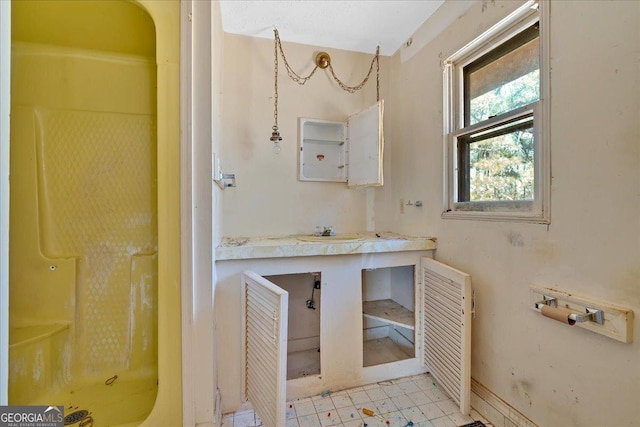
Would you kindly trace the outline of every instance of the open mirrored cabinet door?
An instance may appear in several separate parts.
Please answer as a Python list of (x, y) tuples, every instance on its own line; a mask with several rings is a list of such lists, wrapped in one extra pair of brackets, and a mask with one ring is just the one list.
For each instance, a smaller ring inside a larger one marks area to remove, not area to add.
[(383, 124), (384, 102), (381, 100), (375, 104), (360, 112), (349, 117), (348, 126), (349, 149), (348, 156), (349, 169), (348, 174), (348, 187), (372, 186), (383, 186), (383, 159), (384, 143)]

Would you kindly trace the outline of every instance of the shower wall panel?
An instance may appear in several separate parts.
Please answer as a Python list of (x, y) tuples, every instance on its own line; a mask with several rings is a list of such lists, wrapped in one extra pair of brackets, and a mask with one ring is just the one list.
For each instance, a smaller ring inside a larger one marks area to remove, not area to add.
[[(97, 112), (56, 111), (36, 110), (37, 121), (38, 187), (39, 210), (42, 227), (41, 240), (43, 251), (50, 257), (77, 257), (77, 353), (79, 361), (91, 361), (83, 365), (84, 375), (94, 376), (111, 371), (121, 371), (129, 368), (131, 349), (131, 333), (132, 257), (146, 254), (151, 257), (157, 249), (155, 199), (155, 178), (154, 120), (151, 116)], [(146, 275), (153, 277), (153, 271), (147, 271)]]
[[(22, 78), (14, 79), (12, 130), (21, 124), (31, 129), (16, 129), (15, 135), (24, 135), (24, 139), (12, 139), (12, 168), (19, 167), (33, 184), (24, 193), (12, 198), (12, 216), (33, 219), (23, 226), (37, 231), (30, 253), (12, 254), (12, 263), (26, 263), (39, 257), (75, 260), (75, 282), (66, 294), (75, 294), (73, 304), (59, 304), (60, 317), (71, 320), (74, 373), (83, 378), (107, 378), (118, 372), (155, 366), (157, 359), (157, 171), (155, 101), (155, 65), (152, 59), (128, 55), (50, 46), (14, 43), (12, 73)], [(24, 313), (34, 289), (23, 285), (20, 277), (11, 277), (12, 319), (30, 318), (30, 322), (39, 322), (38, 313)], [(59, 285), (47, 271), (42, 271), (42, 286), (50, 289)]]

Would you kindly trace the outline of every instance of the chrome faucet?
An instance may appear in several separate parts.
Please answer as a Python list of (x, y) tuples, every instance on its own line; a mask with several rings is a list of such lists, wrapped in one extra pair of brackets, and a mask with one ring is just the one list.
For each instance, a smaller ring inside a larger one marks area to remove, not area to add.
[(317, 236), (324, 236), (322, 237), (329, 236), (333, 236), (336, 234), (335, 233), (332, 226), (318, 226), (316, 227), (316, 231), (314, 234)]

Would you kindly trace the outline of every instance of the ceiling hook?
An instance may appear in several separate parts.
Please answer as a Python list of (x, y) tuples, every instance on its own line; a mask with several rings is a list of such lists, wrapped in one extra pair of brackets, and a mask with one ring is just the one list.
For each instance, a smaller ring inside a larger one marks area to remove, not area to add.
[(325, 52), (320, 52), (316, 55), (315, 62), (316, 64), (319, 68), (323, 69), (327, 68), (330, 65), (331, 59), (329, 54)]

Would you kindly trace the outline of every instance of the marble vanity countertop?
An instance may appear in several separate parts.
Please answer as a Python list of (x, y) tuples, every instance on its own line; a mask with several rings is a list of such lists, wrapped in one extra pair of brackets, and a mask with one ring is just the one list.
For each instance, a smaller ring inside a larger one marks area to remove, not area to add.
[(289, 236), (241, 238), (225, 237), (216, 249), (216, 261), (246, 259), (333, 255), (410, 251), (435, 250), (437, 239), (433, 237), (415, 237), (386, 232), (377, 234), (373, 233), (358, 233), (332, 236), (323, 238), (309, 235), (293, 235)]

